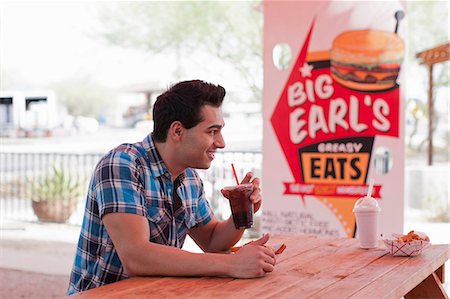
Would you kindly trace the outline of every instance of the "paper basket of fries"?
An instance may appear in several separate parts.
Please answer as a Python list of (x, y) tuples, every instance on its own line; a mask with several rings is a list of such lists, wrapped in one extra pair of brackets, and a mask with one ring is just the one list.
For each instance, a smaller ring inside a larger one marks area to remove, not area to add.
[(392, 238), (382, 239), (388, 251), (394, 256), (416, 256), (422, 253), (430, 244), (428, 236), (424, 233), (411, 231), (407, 235), (395, 234), (392, 235)]

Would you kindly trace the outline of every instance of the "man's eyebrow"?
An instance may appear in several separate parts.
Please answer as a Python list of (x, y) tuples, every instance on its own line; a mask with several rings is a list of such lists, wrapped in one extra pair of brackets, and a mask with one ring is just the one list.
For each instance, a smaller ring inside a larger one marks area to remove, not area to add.
[(208, 127), (206, 128), (208, 129), (221, 129), (225, 126), (224, 125), (214, 124), (216, 125), (212, 125)]

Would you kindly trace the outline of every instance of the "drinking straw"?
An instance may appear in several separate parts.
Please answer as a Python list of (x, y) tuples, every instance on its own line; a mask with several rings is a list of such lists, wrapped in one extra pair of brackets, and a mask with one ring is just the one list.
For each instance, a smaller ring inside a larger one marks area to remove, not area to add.
[(367, 193), (367, 196), (365, 196), (369, 198), (371, 197), (374, 183), (374, 179), (370, 179), (369, 181), (369, 185)]
[(236, 179), (236, 184), (239, 185), (239, 182), (235, 168), (233, 163), (231, 163), (232, 170), (234, 175), (235, 181)]

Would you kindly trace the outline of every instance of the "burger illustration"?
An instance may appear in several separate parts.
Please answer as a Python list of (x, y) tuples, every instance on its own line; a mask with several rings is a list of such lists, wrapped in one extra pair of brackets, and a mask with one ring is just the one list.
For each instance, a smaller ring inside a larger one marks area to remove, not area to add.
[(330, 53), (331, 73), (333, 79), (345, 87), (360, 91), (379, 91), (388, 89), (396, 86), (396, 80), (400, 70), (400, 66), (404, 56), (404, 44), (401, 38), (395, 33), (377, 30), (357, 30), (353, 31), (347, 31), (339, 35), (334, 39)]

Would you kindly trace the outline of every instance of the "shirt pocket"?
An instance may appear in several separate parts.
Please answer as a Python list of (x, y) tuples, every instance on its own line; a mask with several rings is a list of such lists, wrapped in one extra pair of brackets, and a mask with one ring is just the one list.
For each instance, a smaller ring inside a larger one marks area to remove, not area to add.
[(144, 191), (145, 197), (145, 202), (147, 213), (147, 217), (149, 220), (156, 221), (160, 220), (164, 215), (164, 199), (159, 196), (158, 196), (153, 192), (149, 190), (145, 189)]
[(147, 218), (149, 222), (151, 231), (151, 235), (154, 235), (156, 231), (158, 235), (162, 234), (166, 235), (167, 226), (171, 226), (172, 218), (169, 212), (166, 208), (164, 204), (165, 199), (158, 196), (152, 195), (150, 191), (145, 191), (146, 200)]
[(164, 209), (164, 208), (147, 205), (147, 208), (148, 220), (154, 223), (164, 222), (168, 222), (168, 220), (169, 220), (166, 212)]

